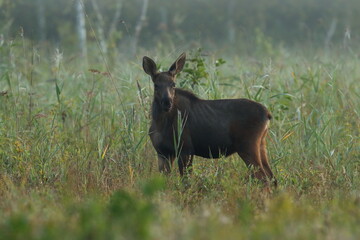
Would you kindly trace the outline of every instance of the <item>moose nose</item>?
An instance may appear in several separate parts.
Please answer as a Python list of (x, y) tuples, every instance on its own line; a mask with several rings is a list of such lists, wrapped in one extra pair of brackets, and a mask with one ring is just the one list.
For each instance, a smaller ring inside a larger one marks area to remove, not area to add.
[(170, 110), (171, 106), (171, 100), (168, 98), (162, 98), (161, 103), (161, 104), (166, 111)]

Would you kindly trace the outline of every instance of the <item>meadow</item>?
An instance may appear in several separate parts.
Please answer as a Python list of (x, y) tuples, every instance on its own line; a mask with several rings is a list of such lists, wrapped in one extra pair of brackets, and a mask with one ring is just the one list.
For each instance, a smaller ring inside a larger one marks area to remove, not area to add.
[(0, 239), (357, 239), (360, 235), (360, 120), (360, 57), (342, 48), (327, 52), (302, 49), (278, 49), (270, 55), (252, 55), (226, 54), (219, 51), (188, 49), (188, 63), (178, 79), (178, 86), (188, 89), (205, 99), (233, 98), (249, 98), (265, 104), (273, 114), (268, 141), (268, 151), (271, 164), (279, 185), (271, 194), (264, 194), (263, 187), (249, 176), (249, 172), (242, 160), (237, 156), (212, 160), (195, 157), (194, 171), (185, 187), (174, 164), (171, 175), (166, 177), (158, 173), (156, 155), (148, 136), (153, 87), (150, 78), (141, 70), (142, 55), (153, 57), (164, 71), (182, 51), (159, 49), (141, 54), (129, 60), (125, 57), (105, 60), (95, 47), (87, 64), (80, 56), (57, 50), (41, 51), (22, 39), (3, 43), (0, 47)]

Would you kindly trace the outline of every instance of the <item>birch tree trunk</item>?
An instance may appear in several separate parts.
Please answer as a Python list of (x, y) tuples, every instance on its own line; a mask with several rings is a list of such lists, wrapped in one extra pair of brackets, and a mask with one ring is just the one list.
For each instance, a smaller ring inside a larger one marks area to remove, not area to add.
[(81, 55), (86, 61), (87, 59), (87, 44), (86, 40), (87, 36), (85, 22), (85, 16), (83, 7), (84, 7), (82, 0), (76, 0), (76, 16), (77, 24), (76, 22), (77, 28), (77, 32), (79, 43), (79, 47)]
[(228, 34), (228, 40), (231, 44), (235, 43), (236, 37), (236, 30), (235, 25), (233, 20), (235, 7), (235, 0), (229, 0), (228, 5), (228, 10), (227, 8), (228, 14), (227, 27), (228, 31), (227, 36)]
[(117, 23), (118, 23), (121, 15), (121, 12), (123, 4), (123, 0), (117, 0), (116, 9), (112, 22), (111, 22), (107, 36), (110, 37), (111, 37), (112, 33), (115, 32)]
[(330, 46), (331, 41), (335, 33), (337, 25), (337, 20), (335, 17), (334, 20), (333, 18), (330, 26), (327, 32), (326, 37), (324, 42), (325, 50), (328, 51)]
[(107, 43), (105, 36), (104, 29), (105, 25), (104, 20), (101, 13), (97, 3), (98, 0), (91, 0), (92, 5), (96, 16), (97, 20), (96, 26), (97, 36), (101, 50), (106, 57), (108, 48)]
[(106, 35), (104, 28), (105, 29), (106, 28), (104, 19), (97, 2), (99, 0), (91, 0), (91, 3), (93, 7), (97, 20), (96, 25), (96, 29), (98, 41), (104, 55), (106, 56), (108, 52), (108, 47), (109, 43), (108, 42), (111, 35), (116, 29), (116, 25), (119, 21), (120, 16), (121, 14), (122, 4), (123, 0), (118, 0), (116, 1), (116, 5), (115, 12), (108, 31)]
[(36, 0), (37, 15), (38, 27), (38, 38), (40, 42), (42, 42), (46, 40), (46, 31), (45, 16), (45, 12), (44, 1), (42, 0)]
[(148, 8), (148, 4), (149, 0), (143, 0), (142, 8), (140, 17), (139, 18), (138, 22), (135, 28), (134, 38), (133, 40), (131, 52), (134, 57), (136, 55), (139, 39), (141, 32), (142, 29), (146, 19), (146, 16)]

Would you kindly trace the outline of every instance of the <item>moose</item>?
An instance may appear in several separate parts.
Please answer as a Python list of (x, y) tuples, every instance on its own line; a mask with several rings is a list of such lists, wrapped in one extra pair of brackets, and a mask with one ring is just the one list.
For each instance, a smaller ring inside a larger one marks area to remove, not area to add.
[(176, 75), (183, 69), (187, 55), (183, 52), (167, 71), (159, 73), (155, 62), (147, 56), (143, 56), (143, 68), (146, 73), (151, 76), (154, 86), (154, 95), (151, 112), (151, 123), (149, 134), (152, 144), (157, 153), (159, 172), (169, 173), (174, 160), (178, 158), (178, 166), (181, 177), (192, 170), (193, 155), (205, 158), (217, 158), (237, 153), (251, 170), (252, 176), (268, 185), (271, 181), (276, 187), (277, 183), (268, 160), (266, 146), (266, 138), (270, 121), (272, 117), (269, 111), (261, 104), (248, 99), (235, 99), (205, 100), (201, 99), (191, 92), (176, 87)]

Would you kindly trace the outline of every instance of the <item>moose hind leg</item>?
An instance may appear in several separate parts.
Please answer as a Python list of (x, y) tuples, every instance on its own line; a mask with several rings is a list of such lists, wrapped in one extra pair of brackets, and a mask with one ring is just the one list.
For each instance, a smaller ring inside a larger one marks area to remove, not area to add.
[(244, 161), (249, 168), (253, 168), (252, 171), (252, 175), (259, 180), (265, 183), (267, 183), (267, 175), (262, 163), (261, 158), (260, 152), (260, 148), (259, 144), (254, 144), (254, 145), (247, 148), (244, 148), (239, 151), (238, 152), (239, 155)]
[(266, 141), (265, 136), (266, 138), (266, 132), (265, 132), (262, 138), (260, 146), (260, 150), (261, 160), (264, 170), (266, 171), (267, 175), (271, 180), (275, 186), (276, 188), (277, 184), (277, 181), (270, 167), (269, 161), (267, 155), (266, 145)]
[(193, 171), (192, 163), (193, 165), (193, 159), (194, 155), (190, 155), (188, 163), (186, 167), (186, 170), (190, 175)]
[(183, 175), (189, 173), (192, 171), (192, 167), (193, 155), (180, 155), (178, 158), (178, 163), (179, 171), (181, 176), (185, 176)]

